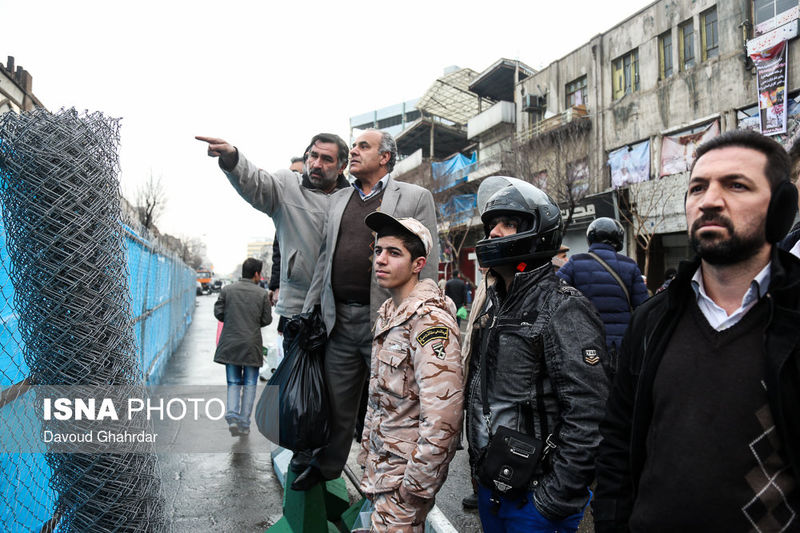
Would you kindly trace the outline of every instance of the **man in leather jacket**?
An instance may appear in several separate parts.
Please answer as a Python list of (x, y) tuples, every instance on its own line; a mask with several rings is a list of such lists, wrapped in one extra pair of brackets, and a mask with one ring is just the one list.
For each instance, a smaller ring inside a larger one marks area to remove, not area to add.
[[(550, 260), (561, 244), (561, 218), (559, 208), (546, 194), (530, 184), (513, 178), (493, 177), (484, 181), (479, 190), (479, 206), (488, 198), (481, 212), (487, 238), (479, 242), (475, 249), (481, 266), (489, 266), (497, 282), (487, 287), (486, 301), (475, 321), (469, 369), (467, 405), (467, 427), (471, 467), (477, 478), (490, 437), (501, 425), (545, 441), (548, 453), (539, 463), (532, 478), (519, 490), (504, 494), (502, 483), (489, 486), (479, 479), (479, 510), (484, 530), (576, 531), (591, 493), (588, 488), (594, 477), (594, 454), (600, 440), (598, 426), (603, 414), (609, 384), (602, 365), (606, 356), (602, 322), (590, 302), (576, 290), (554, 276)], [(483, 402), (488, 399), (488, 417)], [(483, 373), (486, 379), (484, 396)]]

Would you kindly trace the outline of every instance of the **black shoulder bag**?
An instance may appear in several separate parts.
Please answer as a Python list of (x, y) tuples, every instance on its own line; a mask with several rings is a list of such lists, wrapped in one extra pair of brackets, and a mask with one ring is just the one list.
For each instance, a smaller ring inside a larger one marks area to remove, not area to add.
[[(490, 443), (482, 450), (478, 465), (478, 478), (481, 484), (493, 491), (493, 503), (499, 503), (496, 497), (497, 494), (509, 497), (525, 495), (539, 463), (554, 446), (551, 433), (544, 443), (535, 437), (505, 426), (499, 426), (496, 433), (492, 434), (491, 423), (491, 413), (487, 399), (488, 391), (486, 357), (486, 349), (496, 318), (489, 329), (484, 331), (480, 355), (482, 408)], [(542, 379), (537, 376), (537, 391), (540, 416), (545, 416), (541, 393), (543, 390)], [(542, 421), (546, 428), (546, 417)]]

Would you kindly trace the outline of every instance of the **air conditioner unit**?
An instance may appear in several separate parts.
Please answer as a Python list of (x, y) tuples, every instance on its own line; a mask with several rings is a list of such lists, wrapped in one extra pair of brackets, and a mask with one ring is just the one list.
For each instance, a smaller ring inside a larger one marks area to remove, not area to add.
[(544, 110), (546, 106), (546, 97), (538, 95), (531, 94), (527, 94), (523, 96), (523, 111), (528, 112), (536, 112)]

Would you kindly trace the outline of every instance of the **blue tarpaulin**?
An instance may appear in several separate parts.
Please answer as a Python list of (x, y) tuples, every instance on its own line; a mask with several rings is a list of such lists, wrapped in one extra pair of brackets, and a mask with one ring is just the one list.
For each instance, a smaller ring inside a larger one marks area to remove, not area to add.
[(454, 186), (457, 183), (467, 180), (467, 173), (472, 169), (467, 167), (474, 166), (477, 162), (477, 153), (473, 152), (470, 157), (465, 156), (459, 153), (442, 162), (431, 164), (433, 178), (436, 183), (434, 192), (439, 192)]
[(452, 197), (445, 203), (438, 205), (439, 211), (443, 219), (452, 225), (456, 225), (468, 222), (475, 213), (475, 209), (477, 205), (477, 194), (464, 194)]

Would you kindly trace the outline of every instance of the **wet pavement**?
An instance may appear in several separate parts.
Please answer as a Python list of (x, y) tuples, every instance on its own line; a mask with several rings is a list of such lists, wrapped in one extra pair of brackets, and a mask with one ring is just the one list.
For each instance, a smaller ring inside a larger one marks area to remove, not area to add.
[[(257, 432), (254, 425), (250, 437), (230, 437), (230, 450), (225, 453), (179, 453), (159, 454), (163, 489), (166, 500), (167, 515), (176, 533), (225, 532), (262, 532), (279, 519), (282, 511), (282, 489), (272, 471), (270, 450), (274, 447)], [(216, 295), (197, 296), (193, 321), (182, 342), (168, 363), (161, 385), (209, 385), (220, 386), (225, 384), (225, 366), (213, 362), (217, 323), (213, 315), (213, 304), (216, 300)], [(273, 343), (276, 336), (275, 325), (270, 325), (261, 332), (266, 346)], [(220, 432), (229, 433), (224, 420), (219, 420)], [(260, 381), (258, 395), (265, 384)]]
[[(281, 517), (283, 491), (272, 468), (270, 451), (276, 448), (259, 434), (254, 424), (248, 437), (221, 436), (228, 431), (224, 420), (220, 420), (219, 437), (230, 439), (230, 450), (223, 453), (164, 453), (159, 456), (168, 517), (176, 533), (225, 532), (263, 532)], [(193, 321), (180, 345), (169, 361), (161, 385), (202, 385), (225, 386), (225, 366), (213, 362), (217, 322), (212, 313), (216, 295), (197, 296)], [(461, 500), (471, 492), (467, 454), (465, 449), (457, 452), (447, 480), (437, 497), (436, 504), (458, 532), (469, 533), (482, 531), (477, 511), (462, 510)], [(277, 336), (275, 322), (262, 330), (263, 344), (272, 347)], [(348, 464), (358, 478), (362, 472), (355, 462), (358, 446), (353, 444)], [(348, 490), (352, 503), (359, 499), (355, 487), (348, 481)], [(260, 380), (257, 395), (258, 399), (265, 384)], [(592, 531), (584, 523), (579, 531)], [(211, 438), (200, 434), (196, 439)]]

